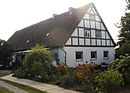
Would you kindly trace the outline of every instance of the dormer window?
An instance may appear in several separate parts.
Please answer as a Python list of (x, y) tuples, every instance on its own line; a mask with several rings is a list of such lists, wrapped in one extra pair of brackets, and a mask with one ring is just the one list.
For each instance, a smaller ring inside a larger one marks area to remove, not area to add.
[(46, 36), (49, 36), (50, 33), (47, 33)]
[(27, 40), (26, 43), (29, 43), (29, 40)]
[(74, 12), (71, 12), (75, 9), (73, 7), (69, 7), (69, 13), (70, 15)]
[(4, 42), (1, 42), (1, 46), (5, 45), (4, 44)]

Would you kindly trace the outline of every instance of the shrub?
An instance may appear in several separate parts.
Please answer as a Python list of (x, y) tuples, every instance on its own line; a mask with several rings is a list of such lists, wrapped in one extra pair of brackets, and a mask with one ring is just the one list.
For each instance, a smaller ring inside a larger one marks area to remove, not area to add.
[(111, 63), (110, 62), (109, 69), (113, 69), (118, 71), (118, 72), (122, 73), (125, 83), (125, 84), (129, 84), (130, 82), (130, 78), (129, 80), (130, 74), (130, 56), (120, 56), (120, 59), (117, 59)]
[(115, 91), (116, 91), (124, 84), (122, 76), (122, 74), (117, 71), (111, 70), (107, 70), (109, 71), (105, 71), (103, 72), (98, 74), (95, 78), (95, 82), (96, 86), (95, 84), (96, 90), (100, 93), (115, 93)]
[(18, 69), (14, 71), (13, 76), (20, 78), (24, 78), (25, 76), (25, 75), (24, 71), (20, 68), (18, 68)]
[[(48, 81), (52, 79), (53, 79), (53, 75), (51, 67), (52, 67), (51, 62), (51, 55), (49, 51), (47, 50), (46, 49), (43, 45), (38, 45), (40, 44), (36, 45), (36, 47), (32, 48), (32, 50), (26, 54), (25, 58), (22, 64), (22, 69), (21, 69), (25, 74), (25, 78), (27, 78), (43, 81)], [(17, 74), (16, 76), (20, 77), (18, 76)], [(16, 71), (17, 73), (17, 70)]]
[(40, 79), (40, 74), (42, 70), (41, 71), (42, 65), (42, 63), (38, 61), (34, 61), (31, 66), (31, 71), (33, 72), (31, 72), (34, 77), (37, 78), (39, 77)]
[(75, 77), (83, 79), (90, 76), (90, 78), (93, 74), (93, 65), (89, 64), (78, 64), (80, 65), (76, 66), (76, 68), (74, 72), (74, 75)]

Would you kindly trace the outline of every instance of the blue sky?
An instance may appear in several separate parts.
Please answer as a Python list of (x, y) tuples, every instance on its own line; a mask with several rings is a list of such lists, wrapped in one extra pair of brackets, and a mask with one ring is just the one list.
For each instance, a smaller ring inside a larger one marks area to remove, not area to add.
[(120, 21), (120, 17), (125, 14), (125, 8), (126, 4), (125, 0), (0, 0), (0, 35), (0, 39), (8, 40), (15, 31), (22, 29), (28, 26), (52, 17), (52, 14), (60, 14), (67, 11), (69, 7), (74, 7), (76, 8), (84, 5), (90, 2), (94, 2), (95, 5), (98, 11), (106, 25), (110, 33), (116, 42), (119, 29), (118, 30), (114, 24)]

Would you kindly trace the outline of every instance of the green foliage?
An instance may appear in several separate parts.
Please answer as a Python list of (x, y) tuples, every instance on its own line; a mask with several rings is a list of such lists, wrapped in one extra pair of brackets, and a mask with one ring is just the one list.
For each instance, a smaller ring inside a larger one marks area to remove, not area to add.
[(11, 61), (12, 49), (10, 45), (5, 41), (0, 39), (0, 64), (5, 66), (9, 65), (10, 61)]
[[(6, 82), (12, 85), (24, 90), (28, 92), (29, 93), (48, 93), (43, 91), (42, 91), (29, 86), (24, 85), (10, 81), (1, 79), (3, 80), (2, 81)], [(1, 93), (5, 93), (3, 92), (1, 92), (0, 90)], [(11, 92), (6, 92), (9, 93)], [(14, 93), (14, 92), (13, 91), (13, 93)]]
[(59, 66), (61, 74), (61, 76), (58, 76), (61, 78), (58, 78), (58, 80), (63, 82), (60, 82), (60, 85), (66, 88), (71, 88), (75, 90), (85, 91), (86, 88), (89, 88), (91, 91), (93, 88), (93, 81), (96, 75), (95, 70), (96, 65), (88, 64), (81, 64), (77, 66), (74, 68), (69, 67), (62, 64), (60, 65)]
[(115, 93), (115, 91), (116, 91), (124, 84), (123, 81), (122, 74), (117, 71), (113, 70), (107, 70), (109, 71), (105, 71), (101, 73), (100, 73), (95, 77), (96, 89), (99, 93)]
[(0, 86), (0, 92), (3, 93), (14, 93), (5, 88)]
[(25, 75), (24, 71), (20, 68), (18, 68), (18, 69), (14, 71), (13, 76), (20, 78), (24, 78), (25, 76)]
[[(123, 56), (127, 55), (125, 54), (130, 55), (130, 12), (128, 11), (126, 11), (125, 15), (121, 17), (121, 21), (118, 27), (119, 29), (120, 27), (119, 36), (118, 34), (119, 41), (116, 43), (120, 46), (118, 47), (120, 48), (116, 49), (116, 58), (119, 58), (120, 55), (125, 55)], [(127, 4), (127, 10), (130, 10), (130, 0), (126, 0)]]
[(124, 17), (123, 15), (121, 18), (121, 22), (119, 27), (120, 29), (119, 34), (118, 38), (119, 36), (119, 40), (117, 44), (119, 45), (119, 47), (116, 51), (116, 56), (118, 59), (120, 55), (126, 55), (124, 54), (130, 55), (130, 13), (126, 13)]
[(130, 0), (126, 0), (127, 4), (127, 9), (130, 10)]
[(46, 82), (51, 80), (52, 78), (53, 80), (53, 74), (51, 62), (51, 53), (47, 50), (46, 49), (43, 45), (38, 45), (40, 44), (36, 45), (33, 49), (32, 47), (32, 51), (26, 54), (25, 58), (22, 64), (22, 68), (17, 70), (15, 70), (17, 71), (13, 74), (15, 75), (16, 72), (16, 75), (17, 77), (21, 77), (21, 75), (24, 71), (24, 78), (28, 78), (37, 80)]
[(122, 73), (123, 77), (125, 81), (125, 84), (129, 84), (130, 82), (130, 78), (129, 80), (130, 74), (130, 56), (120, 56), (120, 59), (117, 59), (111, 63), (110, 62), (109, 69), (111, 69), (116, 70), (121, 73)]
[(11, 74), (13, 72), (10, 70), (0, 70), (0, 77), (1, 77)]
[(35, 77), (39, 75), (40, 75), (42, 67), (43, 67), (41, 62), (37, 61), (34, 61), (31, 65), (31, 69), (32, 73), (34, 76)]

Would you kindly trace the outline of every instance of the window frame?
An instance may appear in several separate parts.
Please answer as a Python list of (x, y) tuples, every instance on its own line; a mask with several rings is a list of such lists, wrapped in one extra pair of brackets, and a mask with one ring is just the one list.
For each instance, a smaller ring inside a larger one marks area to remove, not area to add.
[[(83, 61), (83, 51), (77, 51), (76, 50), (75, 55), (76, 62)], [(79, 54), (78, 53), (82, 54), (81, 55), (80, 54), (81, 58), (77, 57)]]
[[(92, 60), (96, 60), (97, 58), (97, 51), (91, 51), (91, 57)], [(94, 55), (92, 53), (96, 53), (94, 54), (95, 56), (96, 57), (92, 57)]]
[(60, 59), (59, 58), (58, 52), (54, 52), (53, 57), (54, 55), (54, 60)]
[(90, 30), (86, 30), (85, 28), (85, 31), (84, 36), (86, 37), (90, 37), (91, 35), (90, 34)]
[[(95, 30), (95, 37), (98, 38), (102, 38), (102, 31), (99, 30)], [(100, 37), (99, 35), (100, 32)]]
[[(109, 51), (103, 51), (103, 56), (104, 60), (108, 60), (109, 58)], [(105, 57), (105, 53), (107, 53), (107, 57)]]

